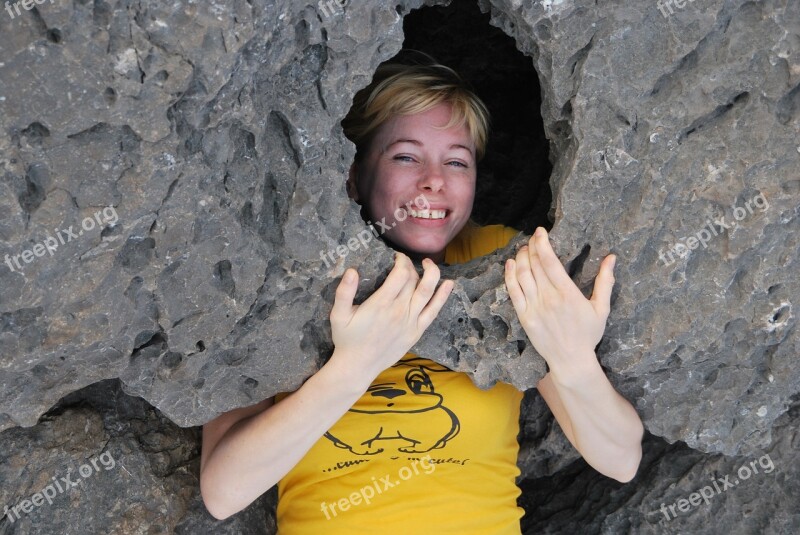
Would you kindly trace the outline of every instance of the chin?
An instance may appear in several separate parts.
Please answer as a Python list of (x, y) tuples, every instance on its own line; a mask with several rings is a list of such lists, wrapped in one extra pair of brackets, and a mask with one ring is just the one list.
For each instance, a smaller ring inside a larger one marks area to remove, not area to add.
[(421, 243), (420, 240), (409, 239), (411, 240), (403, 240), (399, 242), (399, 245), (406, 250), (421, 255), (433, 255), (443, 251), (448, 244), (443, 242), (431, 243), (427, 241)]

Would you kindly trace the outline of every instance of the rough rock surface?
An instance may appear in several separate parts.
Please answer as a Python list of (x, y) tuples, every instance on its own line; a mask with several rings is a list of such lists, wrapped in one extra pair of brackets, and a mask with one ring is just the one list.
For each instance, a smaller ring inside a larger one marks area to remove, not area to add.
[[(327, 317), (339, 277), (347, 266), (357, 266), (363, 277), (361, 297), (373, 290), (392, 263), (392, 250), (376, 239), (327, 268), (320, 255), (356, 236), (365, 226), (342, 184), (355, 150), (339, 127), (355, 93), (404, 44), (403, 17), (418, 7), (443, 2), (351, 3), (326, 17), (314, 3), (282, 1), (185, 2), (56, 0), (12, 16), (0, 11), (0, 431), (7, 452), (28, 439), (43, 473), (55, 475), (69, 460), (55, 455), (58, 435), (88, 423), (94, 438), (74, 444), (79, 455), (92, 456), (107, 439), (96, 415), (65, 411), (61, 428), (42, 423), (23, 434), (63, 397), (93, 383), (119, 377), (125, 392), (143, 398), (180, 427), (200, 425), (220, 413), (296, 387), (323, 364), (331, 350)], [(621, 486), (608, 505), (582, 506), (587, 532), (636, 525), (630, 511), (641, 510), (640, 522), (654, 523), (658, 505), (694, 491), (694, 482), (664, 493), (652, 481), (672, 481), (684, 472), (667, 466), (681, 460), (704, 480), (712, 470), (731, 474), (743, 461), (772, 452), (776, 471), (699, 508), (713, 519), (726, 518), (733, 533), (745, 511), (728, 508), (751, 499), (785, 510), (794, 491), (799, 392), (797, 319), (800, 191), (800, 6), (794, 0), (699, 0), (680, 7), (642, 0), (597, 4), (587, 0), (480, 0), (480, 8), (531, 58), (541, 83), (541, 113), (552, 165), (551, 241), (578, 286), (589, 292), (599, 261), (610, 251), (618, 255), (612, 311), (598, 355), (614, 385), (635, 404), (649, 432), (678, 447), (656, 440), (635, 486)], [(502, 262), (523, 236), (495, 255), (442, 271), (458, 283), (446, 307), (413, 351), (470, 374), (481, 388), (502, 380), (530, 389), (545, 372), (544, 362), (527, 343), (502, 287)], [(533, 390), (526, 395), (520, 464), (529, 478), (552, 476), (580, 493), (592, 470), (558, 473), (575, 456)], [(518, 186), (508, 209), (492, 198), (479, 210), (528, 233), (541, 221), (543, 191)], [(141, 475), (142, 515), (161, 499), (169, 507), (197, 507), (197, 496), (155, 497)], [(755, 514), (753, 524), (782, 533), (797, 525), (797, 516)], [(3, 476), (3, 499), (24, 496), (39, 483), (30, 473), (10, 490)], [(183, 484), (177, 468), (154, 472), (165, 490)], [(507, 157), (520, 161), (536, 150), (521, 143)], [(176, 448), (196, 448), (197, 435), (176, 439)], [(20, 464), (7, 455), (0, 470), (14, 475)], [(592, 514), (618, 515), (601, 526)], [(511, 167), (524, 185), (527, 167)]]
[[(205, 510), (199, 490), (200, 429), (181, 429), (142, 399), (125, 395), (116, 380), (106, 380), (68, 395), (43, 417), (36, 427), (8, 429), (0, 435), (3, 447), (0, 453), (0, 507), (24, 506), (0, 521), (0, 534), (102, 533), (127, 534), (146, 533), (266, 535), (275, 533), (274, 503), (277, 497), (276, 489), (266, 493), (243, 511), (224, 521), (218, 521)], [(38, 492), (50, 496), (50, 500), (29, 503)]]
[(549, 477), (527, 480), (520, 485), (523, 491), (520, 502), (527, 512), (522, 522), (523, 534), (595, 533), (612, 534), (626, 533), (643, 534), (792, 534), (800, 532), (800, 511), (797, 506), (800, 493), (800, 475), (796, 461), (800, 437), (797, 424), (800, 412), (796, 406), (777, 420), (773, 432), (773, 443), (756, 455), (735, 457), (697, 452), (682, 443), (668, 444), (648, 433), (643, 444), (644, 456), (639, 472), (632, 483), (622, 484), (603, 476), (581, 461)]

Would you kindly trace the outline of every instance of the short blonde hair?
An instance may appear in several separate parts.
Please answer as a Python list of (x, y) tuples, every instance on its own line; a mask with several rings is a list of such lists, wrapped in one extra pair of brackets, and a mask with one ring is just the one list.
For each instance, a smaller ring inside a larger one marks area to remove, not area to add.
[(356, 94), (351, 110), (342, 122), (344, 133), (357, 146), (356, 161), (360, 161), (366, 152), (377, 130), (385, 121), (400, 115), (410, 115), (427, 111), (441, 103), (452, 104), (450, 121), (442, 129), (467, 124), (467, 128), (476, 148), (476, 158), (478, 162), (484, 157), (491, 123), (490, 113), (484, 104), (467, 83), (452, 69), (438, 63), (430, 56), (423, 53), (428, 59), (428, 64), (412, 64), (390, 63), (379, 66), (371, 83)]

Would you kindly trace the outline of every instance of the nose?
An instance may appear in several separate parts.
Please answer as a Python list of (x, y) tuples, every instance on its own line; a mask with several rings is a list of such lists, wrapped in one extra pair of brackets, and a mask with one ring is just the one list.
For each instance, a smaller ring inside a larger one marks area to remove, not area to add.
[(425, 168), (423, 176), (421, 177), (419, 185), (421, 189), (433, 192), (437, 192), (443, 189), (445, 185), (445, 180), (441, 169), (434, 164), (429, 163)]

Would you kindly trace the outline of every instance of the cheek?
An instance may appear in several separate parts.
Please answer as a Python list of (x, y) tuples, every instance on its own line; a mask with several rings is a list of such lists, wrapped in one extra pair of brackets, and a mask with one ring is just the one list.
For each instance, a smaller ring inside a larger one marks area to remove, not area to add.
[(393, 208), (391, 205), (391, 199), (393, 198), (391, 192), (379, 187), (373, 190), (369, 198), (369, 210), (375, 219), (379, 219), (384, 216), (389, 216)]
[(468, 184), (464, 185), (459, 192), (460, 193), (459, 198), (466, 204), (472, 204), (474, 200), (475, 196), (475, 182)]
[(377, 205), (383, 206), (387, 206), (391, 204), (393, 199), (399, 198), (401, 191), (392, 181), (387, 180), (377, 184), (374, 190), (373, 201), (377, 203)]

